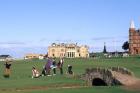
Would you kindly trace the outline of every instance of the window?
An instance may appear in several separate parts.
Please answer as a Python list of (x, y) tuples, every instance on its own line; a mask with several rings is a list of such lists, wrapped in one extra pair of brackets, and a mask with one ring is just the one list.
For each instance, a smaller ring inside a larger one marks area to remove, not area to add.
[(61, 52), (64, 52), (64, 49), (61, 49)]
[(79, 48), (77, 51), (78, 52), (80, 52)]
[(52, 49), (52, 52), (55, 52), (55, 49)]

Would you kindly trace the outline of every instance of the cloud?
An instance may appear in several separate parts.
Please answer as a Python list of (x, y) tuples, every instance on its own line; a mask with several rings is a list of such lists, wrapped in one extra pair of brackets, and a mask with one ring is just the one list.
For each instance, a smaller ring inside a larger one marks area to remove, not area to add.
[(43, 38), (38, 41), (40, 42), (44, 42), (48, 40), (49, 39)]
[[(79, 39), (67, 38), (63, 38), (51, 39), (43, 38), (39, 40), (39, 43), (72, 43), (85, 41), (83, 39)], [(86, 39), (86, 41), (87, 41), (87, 40)]]
[(47, 52), (47, 48), (45, 47), (9, 47), (7, 48), (3, 47), (5, 48), (0, 47), (0, 54), (6, 54), (10, 55), (15, 58), (23, 58), (25, 54), (30, 53), (35, 53), (42, 54), (46, 54)]
[(92, 40), (97, 40), (95, 41), (100, 40), (104, 40), (113, 39), (113, 37), (94, 37), (96, 38), (92, 38)]
[(109, 40), (113, 40), (111, 41), (116, 40), (118, 40), (116, 41), (123, 39), (128, 39), (128, 36), (118, 36), (114, 37), (95, 37), (90, 40), (94, 40), (96, 41)]
[(1, 45), (25, 45), (25, 43), (24, 42), (20, 42), (14, 41), (16, 42), (13, 41), (9, 41), (11, 42), (0, 42)]

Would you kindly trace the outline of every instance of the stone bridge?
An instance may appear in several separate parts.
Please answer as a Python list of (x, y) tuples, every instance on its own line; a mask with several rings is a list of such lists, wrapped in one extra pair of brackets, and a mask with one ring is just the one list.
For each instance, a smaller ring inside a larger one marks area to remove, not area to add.
[(86, 69), (85, 75), (84, 73), (81, 78), (86, 81), (86, 83), (90, 86), (106, 86), (121, 85), (129, 85), (135, 83), (137, 80), (134, 75), (131, 71), (125, 68), (121, 67), (112, 67), (107, 69), (103, 68), (102, 68), (96, 67), (98, 68)]

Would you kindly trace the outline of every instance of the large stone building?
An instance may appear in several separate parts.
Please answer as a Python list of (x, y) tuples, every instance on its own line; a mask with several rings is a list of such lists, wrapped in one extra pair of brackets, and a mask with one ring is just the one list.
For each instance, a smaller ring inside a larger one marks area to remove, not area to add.
[(140, 54), (140, 29), (136, 30), (134, 24), (133, 20), (132, 22), (131, 20), (129, 31), (129, 51), (131, 55), (133, 55)]
[(90, 57), (89, 56), (88, 46), (84, 45), (86, 46), (79, 46), (76, 44), (67, 44), (63, 43), (59, 44), (53, 43), (52, 45), (48, 47), (48, 57), (59, 57), (74, 58), (81, 58), (79, 57), (84, 58)]

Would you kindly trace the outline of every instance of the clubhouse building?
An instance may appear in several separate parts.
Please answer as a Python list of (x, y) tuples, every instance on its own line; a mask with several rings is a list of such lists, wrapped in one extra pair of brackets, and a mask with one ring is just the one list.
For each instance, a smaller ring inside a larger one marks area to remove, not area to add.
[(58, 44), (54, 43), (52, 45), (48, 47), (48, 57), (54, 57), (58, 58), (58, 57), (73, 58), (88, 58), (89, 56), (88, 46), (85, 45), (79, 46), (78, 45), (73, 43), (69, 44), (62, 43)]

